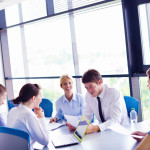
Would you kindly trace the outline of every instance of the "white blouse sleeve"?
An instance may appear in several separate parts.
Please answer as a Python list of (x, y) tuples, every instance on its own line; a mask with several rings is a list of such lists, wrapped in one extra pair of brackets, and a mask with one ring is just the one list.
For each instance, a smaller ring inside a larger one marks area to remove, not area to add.
[(29, 121), (28, 119), (27, 125), (26, 125), (29, 131), (32, 138), (39, 143), (43, 145), (48, 145), (49, 141), (49, 133), (47, 129), (46, 122), (45, 118), (40, 118), (32, 117)]

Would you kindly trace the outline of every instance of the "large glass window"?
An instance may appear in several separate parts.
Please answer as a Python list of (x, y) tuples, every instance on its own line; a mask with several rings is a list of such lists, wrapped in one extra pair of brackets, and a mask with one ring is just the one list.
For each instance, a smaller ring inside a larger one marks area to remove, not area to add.
[(65, 73), (69, 74), (74, 75), (74, 68), (73, 63), (72, 48), (70, 34), (69, 21), (67, 16), (65, 17), (61, 17), (56, 19), (48, 20), (32, 24), (25, 25), (23, 29), (19, 27), (8, 29), (8, 35), (9, 47), (11, 63), (12, 72), (12, 76), (15, 77), (23, 77), (25, 76), (24, 63), (23, 58), (24, 60), (24, 55), (22, 52), (22, 41), (21, 30), (23, 30), (25, 35), (25, 41), (24, 39), (25, 45), (24, 49), (27, 53), (27, 58), (26, 62), (28, 64), (28, 68), (29, 76), (59, 76)]
[(10, 59), (11, 69), (12, 77), (24, 77), (25, 75), (24, 67), (23, 58), (22, 43), (21, 31), (19, 26), (15, 27), (14, 27), (7, 30), (8, 39), (9, 49)]
[(69, 74), (74, 75), (74, 70), (73, 61), (72, 50), (71, 39), (70, 34), (69, 21), (67, 16), (63, 17), (61, 17), (44, 21), (33, 24), (25, 25), (25, 37), (27, 53), (29, 71), (29, 75), (32, 76), (59, 76), (65, 73)]
[(5, 9), (6, 18), (6, 22), (7, 26), (9, 26), (20, 23), (19, 14), (18, 4), (17, 4), (10, 6)]
[(23, 22), (31, 20), (38, 18), (43, 17), (47, 15), (46, 6), (46, 0), (26, 0), (21, 2), (22, 10), (23, 18)]
[[(41, 84), (42, 90), (42, 97), (47, 98), (55, 102), (63, 93), (62, 89), (59, 86), (59, 78), (51, 79), (40, 79), (40, 77), (55, 76), (60, 76), (67, 73), (74, 77), (75, 74), (75, 68), (77, 73), (79, 67), (79, 75), (81, 75), (90, 68), (94, 68), (100, 71), (101, 75), (122, 74), (128, 74), (126, 51), (124, 32), (124, 27), (122, 13), (122, 7), (120, 3), (105, 6), (101, 6), (101, 5), (78, 11), (65, 13), (66, 14), (53, 16), (49, 18), (36, 21), (7, 29), (12, 77), (24, 77), (21, 79), (12, 79), (14, 92), (14, 97), (18, 96), (19, 91), (24, 84), (28, 82)], [(46, 6), (44, 0), (36, 2), (27, 0), (29, 1), (23, 1), (19, 7), (23, 20), (26, 21), (42, 17), (46, 14)], [(116, 87), (122, 91), (123, 95), (130, 95), (129, 88), (129, 81), (128, 77), (113, 78), (104, 78), (104, 82)], [(62, 0), (58, 1), (54, 0), (54, 7), (55, 13), (62, 11), (62, 9), (66, 10), (70, 9), (71, 1), (66, 1)], [(74, 87), (77, 83), (77, 88), (80, 89), (80, 83), (82, 87), (82, 92), (84, 95), (86, 91), (83, 84), (74, 80)], [(72, 1), (72, 7), (74, 8), (84, 6), (76, 1)], [(26, 77), (39, 77), (36, 79), (25, 79)], [(32, 10), (35, 2), (37, 5), (36, 10)], [(88, 2), (84, 1), (87, 5), (93, 2), (92, 1)], [(61, 2), (63, 2), (64, 7), (60, 7)], [(28, 8), (29, 3), (31, 2), (31, 6)], [(41, 11), (38, 10), (41, 6)], [(75, 86), (73, 91), (76, 91)]]
[(54, 4), (54, 9), (55, 13), (57, 13), (68, 10), (68, 4), (67, 0), (58, 0), (60, 1), (56, 0), (53, 0)]
[(150, 3), (146, 4), (139, 5), (138, 9), (139, 11), (139, 13), (140, 26), (141, 38), (142, 48), (143, 58), (143, 64), (146, 65), (150, 65), (150, 58), (149, 60), (150, 56)]
[(77, 45), (77, 49), (79, 58), (79, 62), (80, 74), (82, 75), (84, 71), (85, 71), (90, 68), (94, 68), (98, 70), (103, 74), (127, 74), (128, 72), (127, 64), (126, 49), (125, 42), (124, 29), (122, 11), (122, 7), (119, 3), (118, 5), (107, 7), (108, 8), (99, 7), (99, 8), (84, 12), (75, 14), (75, 26)]

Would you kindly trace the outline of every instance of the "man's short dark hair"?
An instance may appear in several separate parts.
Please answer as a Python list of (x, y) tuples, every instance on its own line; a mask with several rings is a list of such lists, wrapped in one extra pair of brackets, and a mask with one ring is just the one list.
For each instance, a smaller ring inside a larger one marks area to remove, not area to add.
[(94, 69), (90, 69), (86, 71), (83, 75), (82, 79), (82, 83), (86, 83), (91, 82), (98, 83), (99, 80), (102, 80), (103, 82), (102, 77), (98, 71)]

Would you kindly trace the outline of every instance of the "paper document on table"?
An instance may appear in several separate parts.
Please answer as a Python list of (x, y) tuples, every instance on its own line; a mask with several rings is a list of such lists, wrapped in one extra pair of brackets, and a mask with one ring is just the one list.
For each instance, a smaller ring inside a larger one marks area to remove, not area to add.
[(131, 135), (132, 132), (119, 124), (114, 124), (108, 127), (108, 129), (110, 129), (121, 134), (133, 136), (131, 137), (142, 138), (143, 138), (143, 136), (135, 135)]
[(137, 131), (148, 132), (150, 129), (149, 121), (147, 120), (140, 122), (137, 123), (136, 128)]
[(108, 127), (108, 129), (110, 129), (121, 134), (128, 135), (132, 134), (130, 133), (132, 132), (119, 124), (114, 124)]
[(70, 123), (72, 126), (77, 127), (78, 124), (81, 117), (82, 116), (74, 116), (68, 115), (64, 115), (68, 123)]
[(62, 123), (57, 122), (59, 123), (51, 122), (53, 123), (49, 123), (48, 126), (48, 130), (53, 130), (58, 128), (64, 125), (66, 125), (66, 122), (60, 122)]

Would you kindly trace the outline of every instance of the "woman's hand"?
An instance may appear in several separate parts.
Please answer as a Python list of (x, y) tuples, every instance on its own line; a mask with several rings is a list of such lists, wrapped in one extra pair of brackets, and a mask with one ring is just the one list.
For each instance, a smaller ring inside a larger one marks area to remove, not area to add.
[(143, 138), (132, 137), (134, 138), (134, 139), (138, 141), (142, 141), (145, 136), (147, 133), (139, 131), (135, 131), (137, 132), (134, 132), (130, 135), (134, 135), (143, 136)]
[(37, 118), (44, 118), (45, 116), (44, 117), (44, 112), (42, 108), (40, 107), (36, 107), (35, 109), (34, 107), (34, 112), (37, 116)]
[(68, 127), (70, 131), (74, 131), (76, 128), (69, 123), (67, 122), (66, 124)]
[(49, 122), (50, 123), (55, 122), (56, 123), (57, 122), (57, 118), (51, 118)]

